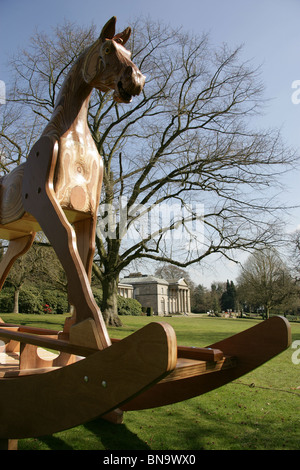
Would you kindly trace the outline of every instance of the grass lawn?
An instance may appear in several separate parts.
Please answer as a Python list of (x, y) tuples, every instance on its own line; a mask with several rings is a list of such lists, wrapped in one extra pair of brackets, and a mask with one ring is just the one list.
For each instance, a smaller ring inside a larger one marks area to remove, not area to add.
[[(293, 348), (289, 349), (256, 370), (237, 380), (218, 389), (196, 398), (169, 406), (148, 410), (126, 413), (123, 425), (114, 425), (99, 419), (63, 432), (35, 439), (19, 440), (19, 450), (52, 450), (56, 449), (77, 450), (246, 450), (298, 450), (300, 446), (300, 365), (292, 362)], [(257, 320), (192, 317), (174, 317), (165, 319), (175, 328), (179, 344), (184, 345), (205, 346), (257, 324)], [(58, 315), (23, 315), (1, 314), (3, 321), (57, 329), (61, 329), (65, 317)], [(109, 329), (111, 337), (122, 338), (151, 321), (162, 320), (155, 317), (122, 317), (124, 327)], [(300, 323), (292, 323), (292, 341), (300, 340)]]

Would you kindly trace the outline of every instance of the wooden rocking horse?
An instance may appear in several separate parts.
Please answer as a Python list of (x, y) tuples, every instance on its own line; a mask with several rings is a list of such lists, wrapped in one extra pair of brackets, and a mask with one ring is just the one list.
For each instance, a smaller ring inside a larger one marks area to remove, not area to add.
[[(69, 300), (75, 309), (74, 315), (66, 321), (62, 332), (9, 324), (0, 321), (0, 341), (5, 343), (5, 351), (0, 354), (0, 448), (15, 448), (18, 439), (51, 434), (80, 424), (118, 409), (122, 411), (160, 406), (196, 396), (225, 384), (257, 367), (288, 347), (290, 343), (290, 326), (284, 318), (276, 317), (230, 338), (205, 348), (178, 347), (173, 327), (166, 323), (154, 322), (120, 341), (110, 339), (100, 311), (93, 297), (90, 284), (96, 226), (102, 179), (102, 162), (87, 125), (87, 110), (93, 87), (103, 91), (114, 90), (113, 99), (126, 104), (143, 90), (145, 78), (131, 60), (129, 52), (124, 46), (130, 35), (130, 27), (115, 35), (116, 18), (112, 17), (104, 27), (99, 37), (79, 58), (68, 74), (61, 89), (50, 121), (31, 151), (26, 162), (1, 179), (0, 208), (0, 237), (9, 241), (9, 246), (0, 264), (0, 289), (14, 261), (31, 247), (37, 231), (42, 230), (52, 245), (67, 275)], [(56, 350), (58, 355), (47, 354), (42, 357), (40, 348)]]

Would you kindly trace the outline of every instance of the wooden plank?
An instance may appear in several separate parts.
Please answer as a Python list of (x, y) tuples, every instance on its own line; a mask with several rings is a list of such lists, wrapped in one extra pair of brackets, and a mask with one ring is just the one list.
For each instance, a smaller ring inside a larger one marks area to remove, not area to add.
[(11, 240), (19, 238), (29, 234), (32, 232), (37, 232), (41, 230), (41, 228), (39, 224), (33, 216), (25, 211), (25, 214), (19, 219), (13, 222), (5, 224), (0, 224), (0, 238), (2, 239)]
[(225, 357), (228, 356), (237, 358), (235, 367), (221, 367), (220, 370), (213, 373), (194, 375), (178, 380), (174, 371), (175, 380), (164, 380), (153, 386), (152, 390), (147, 390), (125, 405), (120, 408), (125, 411), (153, 408), (179, 402), (208, 392), (224, 385), (238, 378), (260, 366), (289, 347), (291, 343), (291, 331), (289, 323), (284, 317), (274, 317), (260, 323), (240, 333), (208, 346), (213, 349), (219, 349), (223, 352)]
[(214, 348), (204, 348), (192, 347), (178, 346), (178, 357), (189, 359), (193, 359), (203, 361), (210, 361), (215, 362), (221, 360), (223, 357), (223, 353), (221, 350)]
[[(19, 328), (15, 326), (9, 326), (8, 325), (7, 330), (11, 332), (14, 331), (19, 331)], [(11, 340), (8, 338), (2, 338), (2, 341), (7, 345)], [(1, 332), (1, 327), (0, 330)]]
[(0, 377), (3, 378), (23, 377), (26, 376), (37, 375), (51, 372), (60, 368), (61, 367), (51, 367), (37, 368), (29, 369), (9, 368), (4, 369), (0, 369)]
[(44, 335), (36, 335), (25, 332), (16, 331), (12, 331), (4, 328), (0, 328), (0, 339), (6, 339), (13, 340), (38, 346), (68, 353), (76, 355), (85, 357), (94, 353), (95, 353), (95, 349), (87, 347), (72, 344), (67, 341), (54, 338), (50, 336)]
[(19, 354), (14, 352), (7, 352), (1, 354), (0, 371), (0, 377), (1, 377), (9, 370), (18, 370), (19, 368)]
[(10, 323), (0, 322), (0, 329), (2, 328), (7, 329), (12, 328), (16, 328), (16, 331), (31, 333), (39, 335), (57, 335), (60, 333), (59, 331), (50, 329), (35, 327), (24, 325), (14, 324)]
[(173, 329), (167, 324), (153, 322), (119, 342), (69, 366), (59, 368), (51, 372), (26, 376), (4, 378), (0, 379), (0, 414), (1, 418), (0, 427), (0, 439), (11, 438), (16, 439), (46, 435), (61, 431), (106, 414), (115, 409), (161, 379), (175, 368), (177, 357), (176, 335)]
[(80, 346), (91, 348), (96, 350), (101, 349), (101, 341), (94, 319), (89, 318), (79, 323), (75, 324), (70, 328), (69, 339), (70, 344), (74, 344)]
[[(26, 212), (19, 220), (5, 224), (0, 224), (0, 239), (7, 240), (14, 240), (23, 237), (31, 232), (38, 232), (42, 230), (37, 220), (30, 214)], [(74, 210), (67, 209), (63, 209), (67, 219), (71, 224), (78, 222), (83, 221), (90, 218), (90, 214)]]
[[(177, 354), (178, 358), (194, 359), (200, 361), (210, 361), (214, 362), (218, 361), (222, 359), (224, 355), (222, 351), (218, 349), (214, 348), (204, 348), (188, 346), (177, 346)], [(120, 341), (121, 339), (111, 338), (112, 343)]]
[(211, 361), (202, 361), (191, 359), (182, 358), (178, 358), (175, 370), (162, 380), (161, 383), (174, 381), (188, 378), (205, 374), (212, 373), (222, 370), (228, 369), (237, 366), (237, 359), (233, 357), (223, 357), (223, 358), (215, 362)]

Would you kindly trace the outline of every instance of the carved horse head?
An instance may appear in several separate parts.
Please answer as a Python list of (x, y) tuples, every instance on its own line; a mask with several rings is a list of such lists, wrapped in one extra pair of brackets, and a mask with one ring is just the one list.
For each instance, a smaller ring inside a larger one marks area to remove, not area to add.
[(83, 67), (83, 78), (87, 84), (104, 92), (114, 89), (113, 97), (116, 102), (127, 103), (131, 102), (133, 96), (140, 94), (144, 86), (145, 78), (136, 65), (131, 60), (131, 54), (124, 46), (130, 36), (131, 32), (130, 27), (126, 28), (122, 33), (115, 34), (116, 17), (112, 17), (103, 28), (99, 37), (96, 41), (90, 48), (86, 55)]

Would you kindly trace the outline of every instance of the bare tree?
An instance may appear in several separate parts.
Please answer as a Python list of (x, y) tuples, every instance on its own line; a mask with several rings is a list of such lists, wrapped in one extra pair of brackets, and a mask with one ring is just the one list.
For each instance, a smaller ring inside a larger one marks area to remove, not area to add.
[(13, 313), (19, 313), (19, 298), (20, 292), (25, 283), (30, 279), (34, 279), (40, 269), (42, 260), (41, 258), (42, 256), (41, 249), (38, 245), (34, 245), (34, 247), (28, 252), (17, 260), (9, 273), (6, 280), (10, 283), (14, 290), (14, 304)]
[(25, 160), (32, 146), (35, 142), (36, 136), (40, 128), (39, 122), (36, 118), (27, 122), (25, 117), (22, 112), (22, 108), (14, 103), (8, 101), (6, 105), (1, 106), (0, 111), (0, 173), (5, 174), (10, 172), (10, 170), (21, 163)]
[[(279, 206), (274, 197), (278, 187), (278, 176), (295, 162), (295, 154), (284, 146), (277, 131), (254, 129), (255, 117), (260, 110), (263, 89), (259, 80), (259, 73), (251, 64), (240, 61), (240, 48), (232, 51), (225, 46), (212, 50), (207, 35), (197, 37), (149, 20), (140, 19), (133, 24), (131, 48), (135, 63), (147, 77), (142, 95), (129, 106), (113, 102), (109, 93), (94, 92), (89, 111), (89, 125), (99, 152), (104, 158), (104, 174), (98, 233), (96, 238), (97, 254), (94, 265), (94, 272), (101, 282), (103, 290), (102, 310), (107, 323), (118, 324), (116, 300), (117, 286), (120, 273), (133, 262), (149, 260), (172, 264), (182, 268), (199, 262), (216, 251), (231, 259), (235, 249), (251, 249), (273, 243), (278, 233)], [(46, 123), (52, 110), (59, 87), (67, 69), (92, 40), (95, 28), (85, 29), (66, 23), (61, 27), (57, 27), (52, 38), (36, 32), (31, 48), (14, 59), (13, 63), (17, 74), (16, 101)]]
[(187, 272), (183, 269), (171, 264), (160, 264), (155, 270), (155, 275), (161, 278), (178, 280), (184, 278), (188, 284), (188, 285), (192, 285), (193, 283), (188, 272)]
[(243, 267), (240, 275), (238, 279), (239, 293), (240, 300), (249, 304), (254, 305), (262, 309), (262, 317), (269, 318), (270, 313), (274, 307), (279, 306), (283, 302), (288, 303), (299, 294), (297, 287), (286, 265), (274, 249), (268, 249), (268, 250), (256, 252), (250, 256)]
[(300, 278), (300, 230), (297, 230), (291, 234), (290, 246), (291, 246), (290, 252), (291, 254), (290, 255), (292, 267), (293, 272), (297, 282), (299, 282)]

